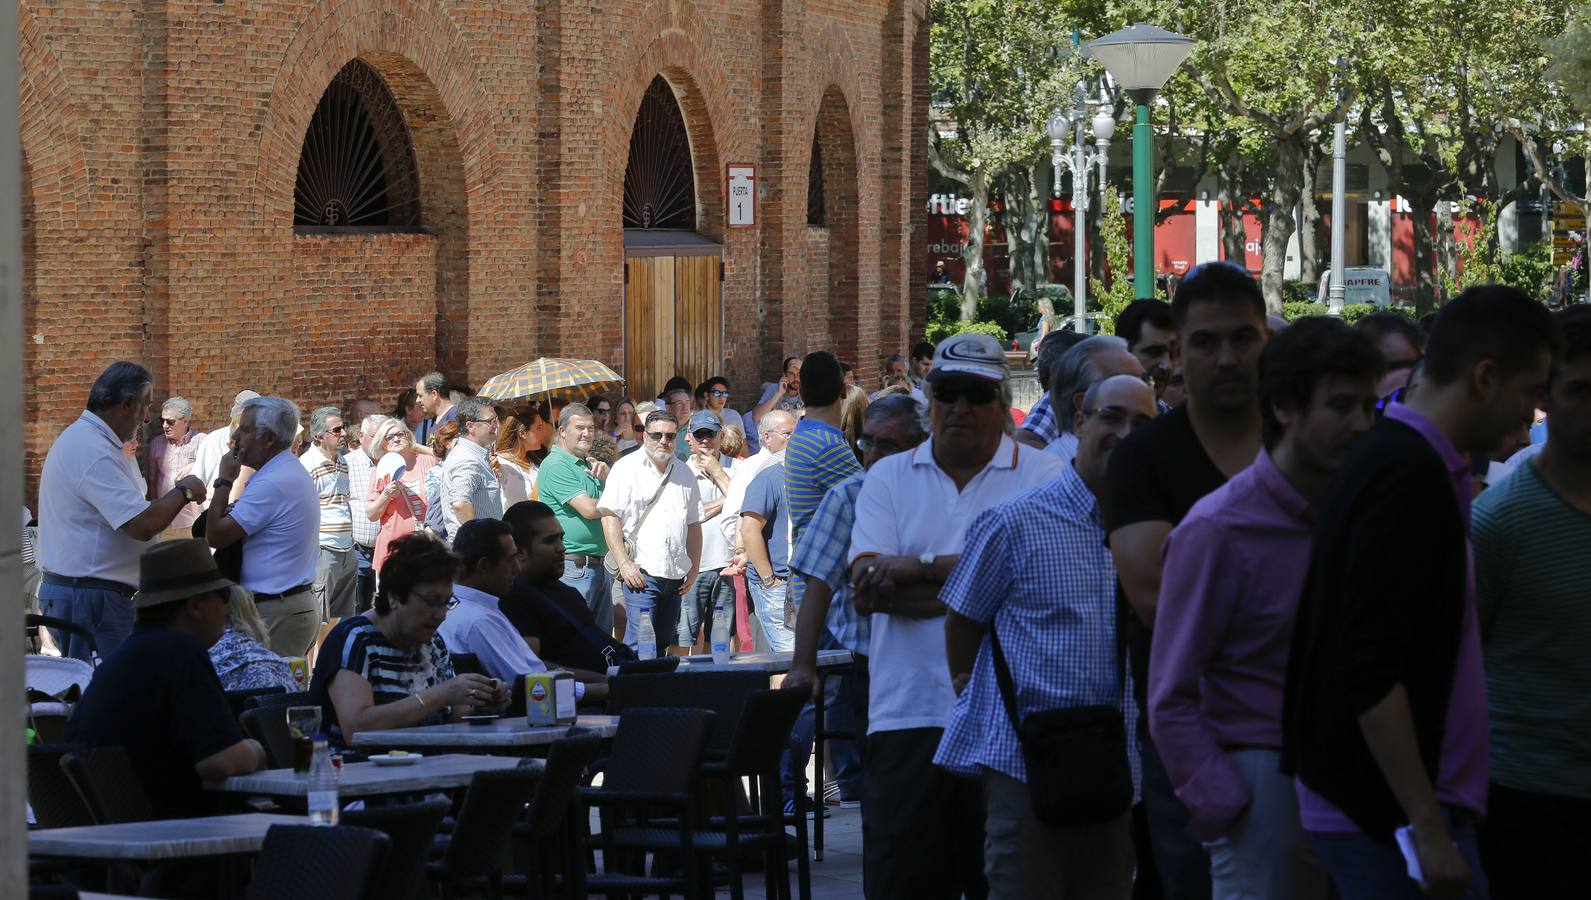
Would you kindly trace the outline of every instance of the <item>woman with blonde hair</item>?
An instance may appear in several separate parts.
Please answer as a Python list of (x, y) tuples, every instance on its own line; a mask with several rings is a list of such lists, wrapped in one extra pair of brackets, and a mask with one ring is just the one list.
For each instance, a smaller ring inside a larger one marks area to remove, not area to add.
[(536, 499), (538, 495), (536, 484), (540, 465), (549, 451), (551, 428), (539, 405), (533, 405), (528, 411), (500, 417), (502, 423), (496, 443), (497, 474), (502, 493), (502, 502), (505, 509), (517, 502)]
[(870, 404), (867, 392), (855, 385), (847, 385), (844, 394), (840, 418), (842, 430), (852, 450), (860, 463), (862, 455), (858, 443), (862, 435), (866, 407)]
[(209, 648), (209, 657), (225, 690), (240, 690), (280, 686), (289, 691), (299, 690), (287, 661), (266, 647), (266, 629), (257, 609), (252, 592), (239, 585), (232, 585), (229, 596), (227, 627), (219, 641)]
[(640, 445), (640, 424), (635, 401), (629, 398), (621, 398), (615, 406), (613, 425), (613, 435), (620, 453)]
[(377, 462), (365, 511), (369, 520), (381, 522), (371, 560), (378, 574), (390, 551), (390, 546), (398, 537), (424, 530), (426, 520), (426, 480), (429, 472), (439, 461), (437, 457), (421, 453), (412, 432), (403, 420), (384, 417), (376, 429), (373, 447), (380, 455)]

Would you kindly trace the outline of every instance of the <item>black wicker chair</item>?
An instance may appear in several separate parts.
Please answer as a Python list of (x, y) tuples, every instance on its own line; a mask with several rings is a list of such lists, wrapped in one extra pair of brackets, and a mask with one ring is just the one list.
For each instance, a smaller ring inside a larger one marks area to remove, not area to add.
[[(693, 841), (699, 821), (697, 776), (716, 715), (708, 709), (630, 709), (621, 720), (601, 786), (580, 788), (579, 794), (585, 804), (602, 808), (603, 873), (587, 877), (587, 892), (611, 896), (634, 894), (701, 896), (707, 884), (703, 859)], [(643, 867), (648, 850), (673, 854), (678, 874), (669, 874), (658, 866), (650, 876)], [(659, 813), (669, 817), (676, 827), (653, 828)]]
[(265, 750), (269, 768), (287, 768), (293, 766), (293, 750), (291, 733), (287, 724), (285, 711), (281, 706), (271, 707), (258, 707), (245, 710), (239, 719), (246, 735), (260, 743)]
[[(45, 615), (29, 613), (25, 615), (25, 631), (29, 640), (29, 652), (38, 653), (40, 648), (40, 642), (37, 629), (43, 627), (69, 635), (85, 642), (89, 648), (91, 665), (97, 667), (101, 659), (93, 634), (88, 628), (75, 622)], [(63, 642), (57, 636), (56, 641), (58, 647)]]
[(28, 801), (32, 808), (39, 828), (53, 828), (91, 825), (95, 823), (93, 815), (75, 784), (60, 763), (65, 754), (83, 750), (83, 745), (67, 744), (34, 744), (27, 747), (28, 763)]
[(307, 693), (302, 691), (292, 691), (280, 693), (258, 695), (245, 698), (243, 708), (244, 710), (268, 708), (283, 708), (293, 706), (305, 706), (314, 705), (309, 699)]
[(282, 695), (287, 693), (283, 687), (279, 686), (233, 690), (224, 691), (232, 710), (234, 718), (239, 718), (247, 707), (246, 702), (253, 697), (258, 697)]
[(523, 765), (510, 769), (475, 772), (458, 813), (451, 836), (446, 840), (440, 861), (427, 865), (428, 874), (439, 883), (444, 900), (453, 897), (459, 885), (484, 881), (489, 898), (501, 898), (504, 868), (514, 827), (519, 822), (532, 796), (541, 768)]
[(123, 747), (100, 747), (76, 750), (63, 755), (60, 764), (81, 795), (96, 824), (110, 824), (145, 821), (155, 818), (155, 811), (141, 780)]
[(389, 847), (388, 836), (372, 829), (344, 826), (275, 825), (269, 829), (253, 868), (253, 878), (246, 896), (250, 900), (278, 900), (283, 897), (298, 900), (347, 900), (364, 896)]
[(426, 877), (426, 863), (443, 819), (450, 808), (449, 801), (440, 799), (365, 808), (361, 810), (343, 812), (339, 821), (343, 825), (367, 828), (382, 832), (389, 838), (390, 846), (385, 863), (381, 866), (364, 894), (365, 900), (413, 900), (420, 895)]
[(706, 749), (708, 758), (721, 759), (728, 749), (747, 696), (752, 692), (769, 688), (769, 675), (761, 671), (723, 670), (687, 671), (671, 673), (620, 674), (609, 679), (608, 711), (610, 715), (619, 715), (629, 709), (682, 708), (711, 710), (718, 715)]
[(585, 895), (586, 857), (584, 851), (588, 823), (578, 815), (582, 808), (576, 801), (583, 774), (601, 752), (604, 740), (588, 731), (573, 729), (569, 735), (551, 745), (524, 822), (515, 827), (517, 867), (525, 876), (511, 876), (504, 882), (516, 888), (522, 879), (528, 895), (534, 898), (545, 897), (556, 885), (555, 876), (562, 874), (565, 896), (573, 897)]

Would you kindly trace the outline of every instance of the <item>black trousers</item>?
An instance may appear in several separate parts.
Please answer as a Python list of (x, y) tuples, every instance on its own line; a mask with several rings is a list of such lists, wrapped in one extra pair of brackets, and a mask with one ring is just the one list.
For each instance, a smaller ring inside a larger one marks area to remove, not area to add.
[(1495, 783), (1490, 784), (1486, 817), (1479, 832), (1479, 849), (1493, 898), (1500, 900), (1584, 897), (1591, 892), (1591, 804), (1591, 800), (1515, 790)]
[(964, 895), (971, 900), (983, 900), (988, 896), (983, 867), (984, 813), (981, 782), (957, 778), (932, 765), (943, 729), (915, 729), (875, 733), (868, 737), (864, 757), (863, 818), (864, 854), (864, 892), (868, 900), (953, 900)]

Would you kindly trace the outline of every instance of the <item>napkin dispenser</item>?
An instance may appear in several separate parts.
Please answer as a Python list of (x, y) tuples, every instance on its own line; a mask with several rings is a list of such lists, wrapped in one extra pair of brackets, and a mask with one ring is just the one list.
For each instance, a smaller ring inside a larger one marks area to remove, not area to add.
[(546, 672), (528, 674), (524, 676), (526, 715), (529, 726), (572, 724), (577, 720), (575, 680), (571, 673), (564, 670), (550, 670)]

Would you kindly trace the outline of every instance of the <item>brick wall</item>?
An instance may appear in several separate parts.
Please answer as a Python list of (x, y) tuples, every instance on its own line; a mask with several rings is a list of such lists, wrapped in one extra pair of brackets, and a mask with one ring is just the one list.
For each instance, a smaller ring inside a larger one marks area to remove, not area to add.
[[(701, 233), (723, 244), (724, 372), (745, 396), (774, 374), (781, 356), (811, 350), (807, 331), (875, 378), (879, 359), (922, 330), (910, 240), (925, 191), (926, 0), (561, 0), (508, 4), (482, 0), (23, 0), (20, 6), (22, 139), (24, 159), (28, 495), (50, 441), (78, 412), (94, 375), (113, 358), (141, 359), (156, 373), (158, 398), (180, 393), (194, 401), (199, 427), (217, 425), (240, 387), (285, 394), (306, 406), (370, 395), (384, 404), (416, 375), (436, 367), (474, 383), (537, 355), (590, 356), (620, 367), (623, 361), (621, 188), (635, 112), (647, 84), (660, 73), (676, 91), (690, 133)], [(421, 234), (305, 236), (292, 228), (294, 183), (303, 134), (328, 82), (355, 57), (379, 72), (399, 104), (420, 171)], [(806, 179), (814, 133), (823, 145), (831, 217), (819, 283), (807, 278)], [(725, 228), (723, 170), (731, 162), (757, 165), (760, 203), (756, 229)]]

